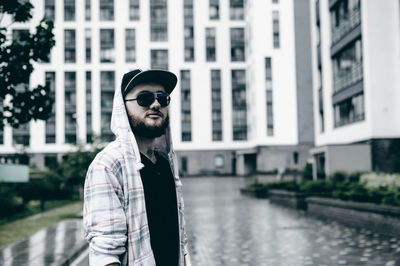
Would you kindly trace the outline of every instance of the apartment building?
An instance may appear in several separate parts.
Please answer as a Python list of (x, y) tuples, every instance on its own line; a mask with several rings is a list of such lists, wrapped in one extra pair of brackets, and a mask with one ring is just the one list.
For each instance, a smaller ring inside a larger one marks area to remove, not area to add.
[(54, 112), (48, 121), (33, 121), (19, 129), (6, 128), (0, 134), (0, 155), (5, 161), (12, 154), (24, 151), (29, 155), (30, 164), (39, 167), (46, 166), (57, 156), (73, 149), (75, 143), (89, 146), (97, 136), (106, 142), (113, 139), (110, 123), (114, 88), (120, 86), (120, 81), (124, 73), (136, 68), (146, 69), (150, 68), (167, 69), (177, 74), (179, 81), (173, 93), (170, 107), (173, 142), (179, 156), (181, 173), (188, 175), (211, 174), (247, 174), (272, 171), (280, 167), (303, 169), (314, 141), (310, 29), (310, 5), (308, 1), (259, 0), (209, 0), (205, 1), (187, 0), (84, 0), (34, 0), (34, 14), (30, 24), (12, 24), (9, 31), (32, 30), (43, 16), (54, 20), (56, 45), (51, 52), (51, 63), (37, 64), (31, 78), (31, 84), (50, 82), (55, 99)]
[(369, 170), (391, 172), (400, 171), (400, 54), (400, 1), (396, 0), (381, 1), (367, 0), (311, 0), (312, 37), (315, 131), (315, 147), (312, 151), (315, 164), (315, 177), (323, 178), (337, 170), (355, 171), (360, 170)]

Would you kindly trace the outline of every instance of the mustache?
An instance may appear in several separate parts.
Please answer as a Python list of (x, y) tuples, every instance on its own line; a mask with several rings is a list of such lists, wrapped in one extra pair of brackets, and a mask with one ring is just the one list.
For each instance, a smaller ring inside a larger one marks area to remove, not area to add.
[(158, 115), (163, 118), (164, 117), (163, 113), (159, 112), (161, 111), (155, 110), (150, 110), (152, 111), (148, 111), (146, 114), (146, 116), (151, 115)]

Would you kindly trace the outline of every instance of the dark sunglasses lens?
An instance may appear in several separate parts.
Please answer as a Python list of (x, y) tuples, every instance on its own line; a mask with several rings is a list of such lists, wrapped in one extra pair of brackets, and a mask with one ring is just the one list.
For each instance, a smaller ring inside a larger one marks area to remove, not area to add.
[(169, 95), (165, 94), (157, 94), (157, 99), (161, 106), (164, 107), (168, 106), (169, 102), (170, 102), (170, 99)]
[(142, 93), (144, 94), (139, 94), (137, 97), (137, 101), (140, 106), (147, 107), (151, 105), (154, 101), (155, 99), (154, 94), (150, 93)]

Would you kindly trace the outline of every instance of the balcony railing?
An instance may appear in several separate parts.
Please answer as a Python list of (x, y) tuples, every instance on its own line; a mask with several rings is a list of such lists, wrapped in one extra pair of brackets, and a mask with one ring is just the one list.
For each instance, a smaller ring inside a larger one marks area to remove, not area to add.
[(353, 29), (357, 27), (361, 22), (361, 15), (360, 10), (353, 10), (348, 20), (343, 21), (338, 27), (334, 28), (333, 27), (332, 38), (332, 44), (336, 43), (340, 40)]
[(334, 77), (334, 91), (337, 92), (359, 81), (363, 79), (363, 69), (362, 64), (359, 64), (348, 70), (346, 70), (340, 71), (336, 77)]

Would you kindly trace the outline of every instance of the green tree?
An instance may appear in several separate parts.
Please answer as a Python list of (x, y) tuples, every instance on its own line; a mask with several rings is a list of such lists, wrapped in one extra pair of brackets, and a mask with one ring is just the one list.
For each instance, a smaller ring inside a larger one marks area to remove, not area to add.
[[(28, 83), (33, 70), (33, 62), (49, 62), (50, 49), (55, 45), (53, 30), (53, 22), (43, 18), (37, 26), (35, 32), (21, 31), (17, 36), (8, 29), (10, 25), (15, 22), (25, 23), (31, 19), (33, 6), (29, 1), (15, 0), (1, 0), (0, 3), (0, 131), (6, 123), (16, 128), (34, 119), (47, 120), (51, 112), (54, 100), (50, 95), (50, 87), (48, 83), (30, 89)], [(6, 21), (5, 16), (11, 17), (11, 24)], [(4, 102), (5, 97), (9, 97), (10, 101)]]

